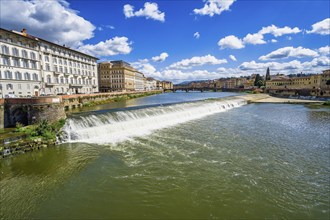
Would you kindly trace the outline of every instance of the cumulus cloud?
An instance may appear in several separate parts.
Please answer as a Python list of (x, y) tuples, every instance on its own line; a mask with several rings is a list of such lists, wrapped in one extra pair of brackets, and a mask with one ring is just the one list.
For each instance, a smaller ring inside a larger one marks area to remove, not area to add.
[(162, 62), (169, 56), (168, 53), (164, 52), (162, 53), (158, 56), (152, 57), (152, 60), (155, 62)]
[(225, 59), (218, 59), (213, 56), (209, 55), (205, 55), (207, 56), (193, 57), (189, 59), (184, 59), (178, 62), (174, 63), (167, 68), (172, 69), (189, 69), (196, 66), (210, 65), (214, 65), (227, 63), (227, 60)]
[(296, 34), (302, 31), (298, 28), (299, 27), (291, 28), (287, 26), (280, 28), (274, 25), (269, 25), (271, 26), (263, 27), (258, 33), (263, 35), (266, 34), (271, 34), (276, 37), (277, 37), (288, 34)]
[(200, 33), (199, 32), (195, 32), (193, 36), (195, 37), (193, 38), (199, 39), (200, 37)]
[(1, 27), (10, 29), (14, 29), (19, 31), (23, 28), (27, 29), (28, 33), (32, 33), (37, 36), (59, 44), (64, 44), (75, 47), (82, 45), (82, 41), (92, 38), (94, 36), (93, 32), (95, 29), (94, 25), (79, 15), (77, 11), (71, 9), (69, 3), (63, 0), (55, 0), (51, 1), (37, 0), (32, 1), (18, 0), (13, 1), (0, 1), (1, 14), (0, 12)]
[[(260, 44), (264, 44), (268, 43), (264, 40), (264, 35), (267, 34), (271, 34), (275, 37), (277, 37), (288, 34), (295, 34), (301, 32), (300, 28), (294, 27), (296, 28), (291, 28), (287, 26), (280, 28), (274, 25), (269, 25), (271, 26), (264, 27), (256, 33), (250, 34), (250, 33), (246, 35), (243, 39), (241, 39), (233, 35), (231, 35), (221, 39), (218, 43), (218, 44), (221, 48), (222, 49), (226, 48), (235, 49), (241, 49), (245, 47), (245, 45), (249, 44), (256, 45)], [(277, 42), (277, 40), (273, 39), (270, 41), (273, 43)]]
[(278, 49), (266, 55), (259, 57), (259, 60), (268, 60), (281, 59), (291, 57), (299, 57), (297, 58), (306, 57), (314, 57), (318, 56), (318, 53), (313, 50), (306, 48), (304, 48), (300, 46), (300, 47), (295, 48), (293, 47), (286, 47)]
[(322, 47), (318, 49), (318, 52), (323, 55), (329, 55), (330, 53), (330, 47), (328, 46), (324, 46), (326, 47)]
[(204, 7), (199, 9), (195, 9), (192, 11), (196, 14), (201, 15), (208, 15), (211, 17), (213, 17), (215, 15), (219, 15), (224, 11), (225, 11), (229, 10), (231, 5), (236, 1), (234, 0), (204, 0), (205, 2)]
[(144, 8), (142, 8), (139, 10), (134, 12), (134, 6), (128, 4), (124, 5), (123, 11), (126, 18), (137, 17), (146, 17), (146, 19), (152, 18), (150, 19), (157, 20), (163, 22), (165, 21), (165, 13), (160, 11), (159, 11), (157, 3), (153, 3), (147, 2), (144, 4)]
[(143, 59), (136, 62), (131, 63), (132, 66), (141, 72), (147, 77), (151, 77), (157, 79), (161, 79), (163, 78), (161, 73), (158, 71), (157, 70), (154, 66), (149, 63), (147, 59)]
[(237, 61), (236, 57), (233, 55), (229, 55), (229, 58), (233, 61)]
[(312, 30), (306, 32), (309, 34), (311, 33), (323, 35), (330, 35), (330, 18), (327, 18), (323, 20), (316, 23), (312, 25)]
[(132, 47), (131, 46), (132, 42), (129, 42), (127, 37), (114, 37), (114, 38), (99, 42), (99, 43), (94, 45), (90, 44), (80, 46), (78, 49), (79, 51), (96, 56), (111, 56), (121, 54), (128, 54), (132, 51)]
[(238, 67), (240, 70), (247, 71), (254, 71), (261, 70), (263, 71), (269, 67), (270, 69), (278, 71), (285, 71), (283, 72), (290, 71), (300, 72), (303, 71), (311, 71), (315, 72), (320, 71), (326, 68), (330, 65), (330, 61), (329, 57), (321, 56), (323, 57), (317, 57), (310, 61), (302, 62), (295, 60), (288, 62), (278, 63), (280, 62), (274, 62), (258, 63), (254, 61), (248, 62), (244, 62)]
[(232, 49), (241, 49), (245, 47), (243, 41), (235, 36), (234, 35), (230, 35), (223, 38), (218, 41), (218, 47), (219, 45), (221, 49), (229, 48)]
[(254, 34), (250, 34), (246, 35), (247, 36), (243, 38), (243, 42), (246, 44), (254, 44), (252, 45), (261, 44), (266, 44), (266, 42), (263, 38), (263, 35), (258, 33)]

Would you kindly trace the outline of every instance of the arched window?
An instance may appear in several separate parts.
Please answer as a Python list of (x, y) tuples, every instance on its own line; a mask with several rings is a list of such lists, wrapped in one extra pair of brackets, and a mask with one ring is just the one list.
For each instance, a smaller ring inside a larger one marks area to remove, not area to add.
[(34, 52), (30, 52), (30, 58), (34, 60), (36, 60), (36, 57)]
[(38, 74), (37, 73), (33, 73), (33, 75), (32, 76), (34, 81), (38, 81)]
[(13, 49), (12, 47), (12, 52), (13, 56), (17, 56), (18, 58), (19, 54), (19, 50), (18, 49), (14, 47)]
[(51, 83), (51, 76), (49, 75), (47, 75), (47, 83)]
[(9, 55), (9, 47), (5, 45), (2, 45), (2, 53), (5, 54)]
[(12, 79), (12, 72), (8, 71), (5, 71), (5, 79)]
[(27, 80), (31, 80), (30, 74), (27, 72), (25, 73), (24, 74), (24, 79)]
[(64, 77), (62, 75), (60, 78), (60, 83), (63, 84), (64, 84)]
[(7, 90), (13, 90), (13, 85), (11, 84), (7, 84), (6, 86)]
[(28, 54), (26, 50), (22, 50), (22, 54), (23, 58), (28, 58)]
[(22, 80), (22, 74), (21, 73), (17, 71), (16, 73), (15, 71), (15, 78), (18, 80)]

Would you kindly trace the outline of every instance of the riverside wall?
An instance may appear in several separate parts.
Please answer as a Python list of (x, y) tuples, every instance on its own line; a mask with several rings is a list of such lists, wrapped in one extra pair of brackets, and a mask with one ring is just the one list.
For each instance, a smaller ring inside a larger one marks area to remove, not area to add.
[(161, 91), (135, 91), (133, 92), (117, 92), (107, 93), (85, 94), (81, 94), (57, 96), (49, 96), (30, 98), (10, 98), (0, 99), (0, 128), (15, 127), (17, 123), (25, 125), (31, 125), (43, 120), (51, 122), (66, 118), (66, 110), (82, 107), (87, 104), (96, 103), (100, 101), (109, 101), (116, 100), (116, 98), (121, 98), (126, 99), (130, 98), (134, 95), (139, 96), (161, 93)]

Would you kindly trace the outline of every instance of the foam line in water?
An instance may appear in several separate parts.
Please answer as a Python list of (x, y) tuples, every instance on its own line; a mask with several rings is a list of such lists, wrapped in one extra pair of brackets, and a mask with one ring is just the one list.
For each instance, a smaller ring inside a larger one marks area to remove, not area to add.
[(111, 143), (116, 143), (127, 140), (134, 137), (144, 136), (149, 134), (156, 130), (169, 127), (192, 120), (198, 119), (210, 115), (228, 110), (246, 104), (246, 101), (242, 99), (231, 99), (233, 100), (211, 101), (203, 101), (191, 103), (184, 103), (166, 106), (153, 107), (142, 109), (114, 112), (102, 114), (83, 116), (68, 119), (63, 129), (65, 135), (62, 138), (62, 142), (81, 142), (102, 144)]

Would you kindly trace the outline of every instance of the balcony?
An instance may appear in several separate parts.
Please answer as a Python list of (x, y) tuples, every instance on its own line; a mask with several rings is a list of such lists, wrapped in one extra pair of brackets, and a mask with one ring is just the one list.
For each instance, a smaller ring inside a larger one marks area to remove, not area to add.
[(72, 88), (81, 88), (84, 86), (81, 84), (69, 84), (69, 87)]
[(50, 83), (46, 82), (48, 83), (45, 83), (45, 86), (48, 87), (53, 87), (57, 85), (59, 85), (59, 83), (52, 82)]

